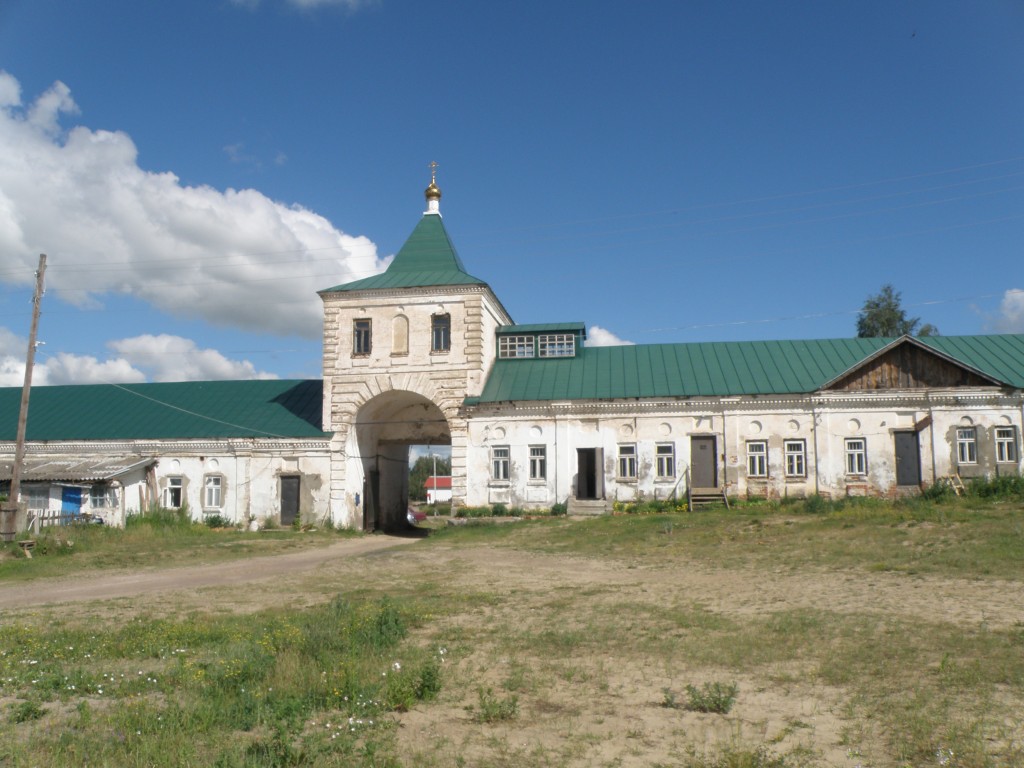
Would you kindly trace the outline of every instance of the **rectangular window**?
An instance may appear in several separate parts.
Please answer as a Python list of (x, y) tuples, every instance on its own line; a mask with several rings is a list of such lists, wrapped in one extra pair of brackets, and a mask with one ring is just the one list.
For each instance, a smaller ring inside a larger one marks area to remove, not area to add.
[(508, 481), (510, 476), (510, 451), (509, 446), (494, 446), (492, 449), (492, 479), (499, 481)]
[(622, 444), (618, 446), (618, 477), (628, 479), (635, 479), (637, 476), (637, 450), (635, 444)]
[(90, 507), (96, 509), (112, 507), (116, 507), (118, 502), (116, 490), (105, 483), (97, 483), (90, 487)]
[(866, 475), (866, 440), (862, 438), (855, 439), (845, 439), (846, 474), (850, 475)]
[(977, 464), (977, 447), (976, 430), (972, 427), (970, 428), (958, 428), (956, 433), (957, 445), (957, 455), (959, 464)]
[(372, 330), (372, 324), (370, 319), (356, 319), (353, 323), (353, 356), (365, 356), (371, 354), (372, 344), (371, 332)]
[(767, 441), (747, 441), (746, 445), (747, 455), (747, 465), (748, 477), (760, 478), (764, 478), (768, 476), (767, 452)]
[(669, 443), (656, 445), (656, 463), (657, 477), (662, 478), (675, 478), (675, 457), (674, 444)]
[(786, 440), (784, 443), (784, 449), (786, 473), (786, 477), (806, 477), (806, 445), (804, 440)]
[(164, 499), (163, 504), (165, 508), (176, 509), (182, 507), (182, 500), (183, 480), (181, 476), (167, 478), (167, 484), (164, 490)]
[(49, 485), (29, 485), (23, 487), (21, 493), (21, 500), (26, 502), (28, 509), (34, 511), (43, 511), (49, 509), (50, 491)]
[(543, 334), (538, 336), (538, 357), (573, 357), (575, 354), (575, 335), (571, 334)]
[(541, 445), (539, 446), (530, 446), (530, 480), (546, 480), (546, 446)]
[(1017, 462), (1017, 453), (1016, 436), (1014, 427), (996, 427), (995, 433), (996, 461), (1002, 463), (1013, 463)]
[(223, 478), (218, 475), (207, 475), (204, 481), (204, 508), (218, 508), (222, 507), (222, 484)]
[(451, 336), (451, 322), (449, 314), (432, 315), (432, 323), (431, 352), (446, 352), (450, 350)]
[(498, 338), (499, 348), (498, 352), (500, 358), (534, 358), (534, 336), (501, 336)]

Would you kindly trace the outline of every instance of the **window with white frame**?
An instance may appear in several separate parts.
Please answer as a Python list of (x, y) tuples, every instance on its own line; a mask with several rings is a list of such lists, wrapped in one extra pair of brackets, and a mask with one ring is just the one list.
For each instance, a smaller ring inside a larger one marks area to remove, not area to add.
[(204, 508), (221, 508), (223, 505), (223, 478), (219, 475), (207, 475), (204, 479)]
[(546, 480), (546, 446), (542, 445), (534, 445), (529, 447), (530, 455), (530, 480)]
[(957, 429), (956, 435), (958, 464), (977, 464), (977, 434), (975, 427), (962, 427)]
[(447, 352), (450, 350), (451, 338), (451, 319), (449, 314), (438, 314), (432, 316), (432, 325), (431, 348), (431, 352)]
[(534, 358), (534, 337), (527, 335), (525, 336), (500, 336), (498, 339), (498, 350), (499, 358)]
[(575, 355), (575, 335), (571, 334), (542, 334), (538, 336), (538, 357), (571, 357)]
[(370, 354), (372, 349), (372, 321), (368, 318), (353, 320), (353, 356), (366, 356)]
[(748, 477), (759, 478), (766, 478), (768, 475), (768, 463), (767, 459), (768, 449), (767, 441), (747, 441), (746, 445), (747, 457), (747, 469)]
[(1017, 454), (1016, 431), (1014, 427), (995, 427), (994, 434), (996, 453), (996, 461), (1002, 463), (1017, 463)]
[(176, 509), (182, 507), (183, 482), (183, 478), (179, 476), (172, 476), (167, 478), (167, 483), (164, 489), (163, 500), (163, 507), (170, 509)]
[(806, 477), (806, 444), (804, 440), (784, 440), (785, 473), (787, 477)]
[(863, 438), (850, 438), (845, 440), (846, 475), (865, 475), (867, 463), (866, 446), (866, 440)]
[(674, 443), (662, 443), (656, 445), (656, 469), (658, 478), (674, 478), (676, 473), (675, 466), (675, 454)]
[(620, 444), (618, 447), (618, 476), (622, 479), (635, 479), (637, 476), (637, 449), (635, 444)]
[(117, 490), (106, 483), (98, 483), (91, 486), (90, 491), (90, 507), (94, 509), (108, 508), (117, 506)]
[(501, 481), (508, 481), (510, 476), (510, 451), (509, 446), (492, 446), (492, 480)]
[(26, 503), (28, 510), (37, 511), (43, 511), (49, 509), (50, 493), (50, 485), (25, 485), (21, 491), (21, 500)]

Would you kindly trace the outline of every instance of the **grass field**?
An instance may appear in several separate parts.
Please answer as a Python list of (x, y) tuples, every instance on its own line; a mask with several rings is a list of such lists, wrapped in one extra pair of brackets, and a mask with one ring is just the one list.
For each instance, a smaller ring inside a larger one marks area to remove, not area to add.
[[(589, 520), (552, 519), (439, 528), (423, 541), (384, 553), (350, 558), (244, 591), (217, 587), (151, 599), (125, 599), (6, 611), (0, 619), (0, 766), (471, 766), (482, 768), (505, 766), (1024, 766), (1024, 504), (971, 499), (940, 502), (757, 505), (695, 513), (617, 515)], [(68, 528), (38, 546), (32, 562), (8, 554), (0, 563), (1, 588), (29, 589), (46, 577), (75, 574), (101, 579), (105, 570), (218, 561), (329, 545), (343, 534), (216, 532), (181, 524), (139, 525), (124, 532)]]

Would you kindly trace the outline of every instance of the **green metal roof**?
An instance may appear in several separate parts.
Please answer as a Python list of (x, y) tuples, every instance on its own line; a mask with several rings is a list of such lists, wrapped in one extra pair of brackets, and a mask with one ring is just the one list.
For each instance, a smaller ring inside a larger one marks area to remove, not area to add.
[[(66, 440), (179, 439), (266, 437), (329, 437), (322, 430), (322, 382), (318, 380), (248, 380), (233, 381), (47, 386), (32, 387), (27, 428), (27, 441)], [(0, 440), (14, 441), (16, 437), (21, 388), (0, 388)]]
[(521, 324), (500, 326), (496, 329), (496, 333), (501, 335), (506, 334), (518, 334), (551, 332), (558, 333), (580, 333), (586, 339), (586, 330), (585, 323), (579, 322), (564, 322), (560, 323), (538, 324)]
[(920, 337), (919, 341), (947, 355), (963, 362), (1014, 388), (1024, 389), (1024, 334), (1005, 334), (1001, 335), (950, 336)]
[(327, 289), (320, 293), (366, 290), (475, 284), (486, 285), (483, 281), (468, 274), (459, 258), (444, 226), (440, 214), (425, 214), (386, 270), (380, 274)]
[[(574, 358), (496, 359), (480, 397), (467, 399), (467, 404), (486, 402), (712, 396), (767, 394), (794, 394), (814, 392), (891, 343), (893, 338), (857, 338), (849, 339), (735, 342), (587, 347)], [(1024, 335), (1010, 336), (941, 337), (919, 340), (1011, 387), (1024, 388)]]

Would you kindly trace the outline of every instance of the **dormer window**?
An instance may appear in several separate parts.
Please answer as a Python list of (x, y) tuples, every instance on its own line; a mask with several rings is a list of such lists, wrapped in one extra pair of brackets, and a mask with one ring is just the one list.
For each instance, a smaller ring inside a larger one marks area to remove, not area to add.
[(522, 335), (524, 336), (499, 336), (498, 340), (499, 346), (498, 352), (500, 358), (532, 358), (535, 356), (534, 347), (534, 336)]
[(571, 357), (575, 356), (575, 336), (572, 334), (542, 334), (538, 336), (538, 356), (543, 358), (548, 357)]

